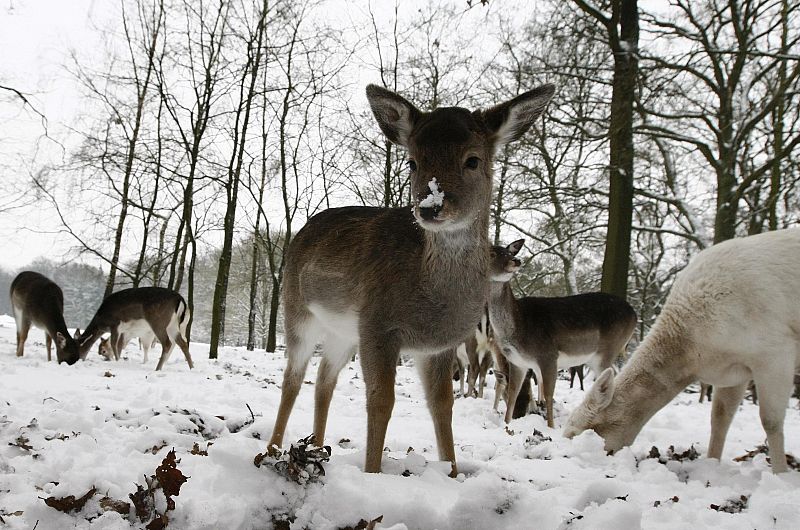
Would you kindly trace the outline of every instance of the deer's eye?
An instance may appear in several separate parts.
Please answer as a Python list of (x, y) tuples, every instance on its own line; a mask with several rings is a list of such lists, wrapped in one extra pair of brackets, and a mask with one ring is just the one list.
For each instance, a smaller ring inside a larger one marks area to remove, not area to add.
[(472, 156), (467, 159), (465, 163), (465, 167), (471, 169), (477, 169), (481, 160), (478, 157)]
[(417, 167), (417, 165), (415, 161), (413, 160), (408, 160), (407, 163), (408, 167), (410, 171), (416, 171)]

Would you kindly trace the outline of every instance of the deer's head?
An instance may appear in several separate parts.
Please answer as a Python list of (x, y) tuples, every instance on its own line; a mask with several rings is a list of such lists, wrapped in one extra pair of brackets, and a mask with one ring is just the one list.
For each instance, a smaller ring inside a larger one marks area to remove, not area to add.
[(78, 361), (80, 357), (78, 344), (72, 336), (67, 335), (57, 332), (54, 338), (56, 349), (56, 356), (58, 363), (66, 362), (69, 366)]
[(491, 197), (494, 154), (498, 148), (521, 137), (542, 112), (554, 92), (554, 86), (547, 84), (487, 110), (471, 111), (458, 107), (442, 107), (429, 112), (422, 112), (404, 98), (379, 86), (371, 85), (367, 86), (367, 96), (374, 115), (383, 132), (390, 141), (407, 149), (414, 215), (420, 226), (429, 231), (451, 231), (460, 230), (472, 225), (476, 219), (487, 218)]
[(111, 360), (114, 356), (113, 352), (111, 347), (110, 338), (101, 338), (98, 348), (98, 354), (103, 357), (107, 360)]
[(521, 261), (515, 256), (519, 253), (525, 241), (521, 239), (511, 243), (505, 247), (501, 246), (492, 246), (490, 253), (490, 277), (493, 282), (508, 282), (516, 271), (521, 267)]

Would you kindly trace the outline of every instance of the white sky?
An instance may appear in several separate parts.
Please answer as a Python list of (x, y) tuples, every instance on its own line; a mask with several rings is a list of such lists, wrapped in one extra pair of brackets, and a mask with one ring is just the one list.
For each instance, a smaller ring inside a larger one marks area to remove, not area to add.
[[(48, 118), (49, 134), (61, 142), (68, 142), (68, 134), (63, 124), (74, 123), (80, 101), (74, 82), (62, 66), (69, 61), (70, 50), (75, 49), (82, 53), (100, 48), (99, 34), (91, 25), (96, 16), (98, 2), (94, 0), (2, 0), (0, 7), (0, 48), (3, 52), (3, 59), (0, 63), (0, 84), (13, 87), (29, 95), (31, 102)], [(26, 164), (33, 149), (38, 148), (37, 159), (61, 158), (62, 150), (57, 143), (40, 138), (44, 131), (39, 117), (21, 107), (20, 102), (3, 92), (0, 101), (0, 170), (3, 183), (16, 182), (21, 184), (29, 177), (30, 167)], [(0, 214), (0, 236), (4, 241), (4, 250), (0, 255), (0, 267), (13, 268), (21, 266), (42, 255), (57, 258), (68, 250), (72, 242), (64, 235), (40, 232), (54, 229), (57, 224), (51, 212), (39, 204), (28, 208)]]

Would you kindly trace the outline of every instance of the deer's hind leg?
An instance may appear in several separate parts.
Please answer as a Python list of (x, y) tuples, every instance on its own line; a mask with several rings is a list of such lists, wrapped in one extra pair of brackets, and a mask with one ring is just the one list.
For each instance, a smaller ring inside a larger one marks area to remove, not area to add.
[[(755, 384), (759, 394), (759, 410), (762, 426), (767, 436), (770, 461), (773, 473), (780, 473), (788, 470), (784, 446), (784, 424), (786, 409), (793, 385), (794, 367), (793, 363), (786, 363), (786, 366), (770, 366), (768, 372), (754, 372)], [(745, 390), (749, 385), (748, 381), (742, 386)]]
[[(24, 347), (31, 325), (31, 321), (23, 316), (22, 313), (15, 308), (15, 318), (17, 330), (16, 336), (17, 340), (16, 357), (22, 357), (24, 353)], [(48, 356), (48, 361), (50, 360), (50, 356)]]
[(711, 432), (707, 456), (710, 458), (720, 459), (727, 434), (733, 418), (741, 402), (748, 384), (743, 382), (742, 384), (730, 387), (717, 388), (713, 395), (712, 401), (711, 424)]
[(52, 338), (48, 332), (45, 332), (45, 341), (46, 345), (47, 357), (48, 362), (52, 361), (51, 360), (51, 356), (53, 339)]
[(336, 337), (329, 337), (323, 344), (324, 353), (318, 371), (315, 389), (314, 430), (315, 443), (319, 446), (323, 446), (330, 404), (339, 374), (350, 358), (356, 345), (352, 340)]
[(303, 382), (309, 360), (313, 353), (316, 346), (318, 337), (315, 333), (317, 325), (314, 318), (307, 312), (303, 318), (297, 317), (286, 319), (287, 363), (284, 372), (280, 402), (272, 434), (268, 446), (268, 450), (274, 446), (278, 447), (282, 446), (287, 424), (296, 399)]
[(417, 362), (425, 390), (428, 407), (432, 415), (440, 460), (451, 462), (451, 472), (450, 476), (455, 477), (457, 473), (452, 426), (452, 410), (454, 401), (450, 379), (450, 368), (456, 353), (455, 349), (450, 349), (436, 355), (424, 356), (419, 356)]

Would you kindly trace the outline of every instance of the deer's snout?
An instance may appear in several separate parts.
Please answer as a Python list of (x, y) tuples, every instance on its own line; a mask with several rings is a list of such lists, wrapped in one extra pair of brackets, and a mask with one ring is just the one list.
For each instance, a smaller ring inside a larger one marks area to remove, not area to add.
[(426, 207), (420, 206), (419, 211), (421, 216), (423, 220), (430, 221), (434, 220), (442, 210), (442, 205), (435, 205), (430, 207)]

